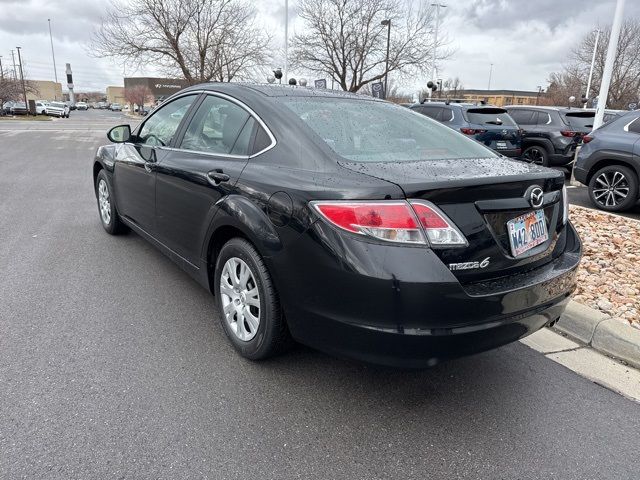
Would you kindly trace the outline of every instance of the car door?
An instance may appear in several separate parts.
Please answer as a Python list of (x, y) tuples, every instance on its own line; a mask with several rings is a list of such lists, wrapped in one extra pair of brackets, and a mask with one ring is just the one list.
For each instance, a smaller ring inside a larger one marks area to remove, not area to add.
[(640, 162), (640, 116), (634, 120), (628, 123), (624, 126), (624, 130), (630, 133), (635, 136), (635, 139), (632, 139), (633, 143), (633, 158), (636, 162)]
[(155, 216), (155, 204), (156, 166), (168, 152), (167, 148), (172, 145), (181, 123), (199, 94), (195, 93), (179, 97), (160, 108), (141, 125), (132, 136), (131, 141), (120, 145), (115, 156), (114, 169), (114, 188), (118, 211), (120, 215), (148, 233), (155, 236), (156, 231)]
[(156, 194), (156, 213), (160, 241), (189, 262), (197, 266), (208, 227), (217, 211), (217, 203), (221, 198), (234, 193), (234, 188), (251, 154), (255, 136), (261, 127), (258, 119), (246, 106), (232, 97), (212, 92), (205, 95), (181, 136), (178, 144), (158, 163)]

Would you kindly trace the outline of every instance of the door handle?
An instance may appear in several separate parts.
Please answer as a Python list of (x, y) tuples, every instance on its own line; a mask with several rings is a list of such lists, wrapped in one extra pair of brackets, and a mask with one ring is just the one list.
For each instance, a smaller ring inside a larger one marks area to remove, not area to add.
[(207, 179), (212, 183), (215, 185), (218, 185), (223, 182), (227, 182), (231, 179), (229, 175), (224, 173), (220, 170), (214, 170), (207, 173)]

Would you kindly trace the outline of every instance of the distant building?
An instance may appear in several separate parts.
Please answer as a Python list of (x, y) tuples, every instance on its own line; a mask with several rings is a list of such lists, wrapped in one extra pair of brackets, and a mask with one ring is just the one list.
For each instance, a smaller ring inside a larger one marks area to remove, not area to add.
[(124, 84), (125, 88), (128, 88), (140, 85), (148, 87), (155, 100), (156, 101), (160, 101), (189, 85), (185, 80), (168, 78), (146, 77), (132, 77), (130, 78), (124, 78)]
[(111, 104), (114, 103), (124, 104), (126, 103), (124, 95), (124, 91), (125, 87), (115, 86), (108, 86), (106, 89), (107, 99), (107, 103)]
[(455, 98), (463, 99), (471, 103), (485, 101), (489, 104), (497, 106), (512, 105), (536, 105), (537, 99), (540, 102), (545, 94), (541, 93), (539, 99), (537, 91), (501, 90), (484, 90), (467, 89), (460, 90), (455, 94)]
[(53, 81), (37, 80), (29, 80), (30, 85), (33, 86), (34, 91), (30, 92), (27, 92), (27, 100), (56, 100), (61, 101), (63, 98), (62, 87), (61, 83), (57, 83)]

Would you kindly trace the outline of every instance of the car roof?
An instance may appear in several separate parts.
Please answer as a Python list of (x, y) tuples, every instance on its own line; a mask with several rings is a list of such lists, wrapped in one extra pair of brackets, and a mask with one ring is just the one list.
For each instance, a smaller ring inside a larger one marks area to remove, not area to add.
[(233, 95), (234, 91), (240, 92), (250, 90), (262, 94), (268, 97), (324, 97), (328, 98), (333, 97), (375, 101), (383, 101), (369, 95), (359, 93), (345, 92), (340, 90), (322, 89), (307, 86), (291, 85), (248, 83), (239, 83), (218, 82), (214, 83), (206, 83), (192, 86), (180, 91), (183, 92), (194, 90), (202, 90), (219, 91)]

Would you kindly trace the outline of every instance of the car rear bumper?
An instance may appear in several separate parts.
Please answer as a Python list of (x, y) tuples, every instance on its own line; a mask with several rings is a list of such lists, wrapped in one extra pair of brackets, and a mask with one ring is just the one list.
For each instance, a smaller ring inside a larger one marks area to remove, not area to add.
[[(558, 319), (564, 309), (575, 286), (575, 276), (581, 253), (580, 241), (573, 227), (565, 228), (563, 253), (545, 266), (510, 277), (462, 285), (430, 249), (399, 247), (375, 244), (350, 239), (336, 244), (332, 228), (318, 224), (304, 235), (290, 253), (269, 259), (277, 264), (272, 272), (287, 272), (286, 277), (279, 276), (275, 279), (292, 336), (300, 342), (329, 353), (374, 363), (406, 367), (425, 367), (443, 360), (485, 351), (522, 338)], [(324, 249), (309, 250), (311, 242), (318, 242), (334, 251)]]
[(518, 149), (495, 149), (496, 152), (510, 158), (513, 158), (520, 157), (522, 153), (522, 149), (520, 148), (516, 148)]

